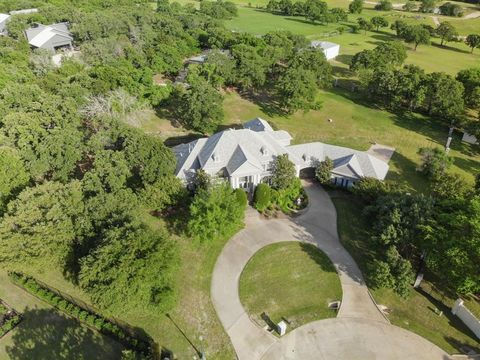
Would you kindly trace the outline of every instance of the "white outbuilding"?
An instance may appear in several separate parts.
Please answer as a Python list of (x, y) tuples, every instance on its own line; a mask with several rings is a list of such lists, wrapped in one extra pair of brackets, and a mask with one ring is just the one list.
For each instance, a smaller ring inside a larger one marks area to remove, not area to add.
[(324, 41), (312, 41), (311, 43), (311, 47), (321, 50), (322, 50), (327, 60), (329, 60), (333, 59), (339, 55), (340, 47), (340, 45), (335, 43)]
[(0, 34), (4, 34), (6, 31), (6, 25), (10, 18), (10, 15), (6, 14), (0, 13)]

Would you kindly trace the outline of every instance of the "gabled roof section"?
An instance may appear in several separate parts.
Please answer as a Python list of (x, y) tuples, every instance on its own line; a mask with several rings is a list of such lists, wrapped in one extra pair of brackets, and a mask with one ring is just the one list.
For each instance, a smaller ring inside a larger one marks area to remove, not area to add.
[(353, 154), (348, 156), (334, 160), (333, 164), (334, 163), (332, 172), (337, 174), (346, 176), (351, 177), (358, 178), (365, 177), (361, 167), (356, 154)]
[(25, 33), (28, 41), (30, 45), (37, 47), (41, 47), (49, 41), (55, 36), (59, 36), (71, 41), (73, 40), (73, 38), (68, 30), (68, 27), (66, 23), (58, 23), (46, 26), (41, 24), (37, 24), (37, 26), (26, 30)]
[(244, 123), (243, 126), (246, 129), (250, 129), (250, 130), (258, 132), (265, 131), (273, 132), (274, 130), (273, 129), (266, 120), (260, 118), (256, 118), (254, 119)]
[(263, 171), (262, 165), (257, 158), (248, 153), (248, 151), (244, 150), (241, 145), (238, 145), (230, 159), (226, 167), (227, 170), (230, 176), (235, 175), (247, 173), (257, 173)]
[(9, 19), (10, 15), (6, 14), (0, 13), (0, 23), (2, 23), (8, 19)]
[(311, 47), (318, 48), (325, 50), (332, 48), (339, 47), (339, 45), (335, 43), (324, 41), (311, 41)]

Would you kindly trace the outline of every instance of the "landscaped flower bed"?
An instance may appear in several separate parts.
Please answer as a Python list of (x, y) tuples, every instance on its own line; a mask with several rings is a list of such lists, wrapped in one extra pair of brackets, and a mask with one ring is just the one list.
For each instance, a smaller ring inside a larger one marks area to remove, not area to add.
[(21, 320), (21, 315), (2, 301), (0, 299), (0, 338), (2, 337), (15, 327), (15, 326), (19, 324)]
[(104, 334), (114, 338), (128, 348), (141, 353), (148, 358), (153, 355), (154, 351), (153, 340), (149, 342), (135, 337), (125, 330), (116, 324), (100, 315), (91, 311), (85, 309), (71, 302), (45, 286), (41, 284), (35, 279), (22, 273), (10, 272), (9, 276), (12, 282), (71, 317)]

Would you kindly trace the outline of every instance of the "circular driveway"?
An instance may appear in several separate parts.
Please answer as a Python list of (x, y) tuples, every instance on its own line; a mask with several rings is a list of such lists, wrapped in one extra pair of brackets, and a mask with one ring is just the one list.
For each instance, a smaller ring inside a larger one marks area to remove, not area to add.
[[(228, 242), (217, 260), (212, 277), (211, 296), (217, 314), (230, 338), (240, 360), (272, 359), (367, 360), (411, 359), (446, 360), (450, 357), (438, 347), (419, 336), (390, 324), (374, 303), (369, 293), (360, 270), (355, 262), (339, 241), (337, 230), (336, 210), (327, 193), (318, 184), (306, 183), (304, 185), (309, 197), (310, 206), (300, 217), (266, 220), (261, 218), (256, 211), (249, 209), (245, 221), (247, 225)], [(241, 272), (250, 258), (264, 246), (280, 241), (300, 241), (314, 244), (328, 256), (336, 268), (341, 282), (343, 295), (341, 307), (336, 318), (316, 321), (297, 328), (281, 338), (277, 338), (258, 326), (251, 320), (240, 302), (238, 289)]]

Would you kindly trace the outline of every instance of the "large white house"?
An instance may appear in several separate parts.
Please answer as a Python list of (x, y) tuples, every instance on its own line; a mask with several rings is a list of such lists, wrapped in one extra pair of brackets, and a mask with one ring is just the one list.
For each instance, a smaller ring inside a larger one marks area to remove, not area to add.
[(292, 138), (289, 133), (283, 130), (275, 130), (263, 119), (257, 118), (244, 124), (242, 129), (231, 129), (219, 132), (207, 138), (201, 138), (185, 144), (181, 144), (173, 148), (177, 161), (176, 176), (188, 184), (192, 181), (197, 170), (202, 169), (209, 175), (227, 179), (233, 188), (243, 188), (251, 192), (260, 182), (268, 182), (271, 175), (271, 166), (276, 156), (286, 154), (295, 165), (297, 176), (302, 177), (311, 176), (319, 162), (323, 161), (327, 157), (333, 160), (332, 182), (340, 186), (348, 187), (364, 177), (371, 177), (381, 180), (385, 178), (389, 168), (387, 163), (365, 152), (318, 142), (296, 145), (289, 145)]

